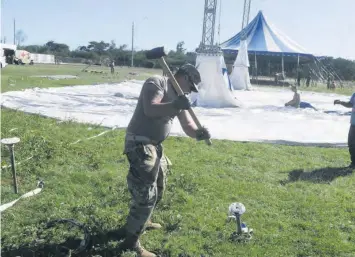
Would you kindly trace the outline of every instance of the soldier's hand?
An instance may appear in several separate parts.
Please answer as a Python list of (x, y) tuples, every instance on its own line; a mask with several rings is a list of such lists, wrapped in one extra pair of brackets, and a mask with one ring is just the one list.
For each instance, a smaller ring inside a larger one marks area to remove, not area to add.
[(175, 108), (179, 110), (188, 110), (191, 106), (191, 104), (189, 100), (186, 95), (181, 95), (177, 97), (173, 102), (174, 109)]
[(203, 127), (202, 128), (197, 130), (196, 133), (196, 139), (197, 141), (209, 139), (211, 138), (211, 135), (207, 128)]
[(339, 104), (342, 102), (339, 100), (334, 100), (334, 105)]

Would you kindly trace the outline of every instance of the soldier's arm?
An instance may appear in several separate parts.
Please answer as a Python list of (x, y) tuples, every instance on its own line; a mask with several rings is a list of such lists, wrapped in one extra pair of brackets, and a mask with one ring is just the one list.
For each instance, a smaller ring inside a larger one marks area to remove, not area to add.
[(354, 104), (355, 98), (355, 92), (351, 97), (349, 101), (347, 102), (342, 101), (338, 100), (336, 100), (335, 99), (334, 104), (339, 104), (343, 106), (348, 108), (352, 108)]
[(186, 135), (187, 135), (192, 138), (196, 138), (196, 131), (198, 128), (191, 116), (188, 112), (187, 110), (183, 110), (178, 114), (178, 118), (182, 128)]
[(147, 83), (143, 85), (143, 89), (142, 96), (144, 112), (146, 116), (151, 117), (160, 117), (177, 115), (180, 112), (173, 106), (172, 102), (163, 103), (161, 102), (164, 96), (164, 91), (157, 85), (153, 83)]
[(348, 108), (352, 108), (353, 106), (353, 102), (352, 104), (349, 100), (349, 102), (340, 101), (337, 103), (343, 106)]

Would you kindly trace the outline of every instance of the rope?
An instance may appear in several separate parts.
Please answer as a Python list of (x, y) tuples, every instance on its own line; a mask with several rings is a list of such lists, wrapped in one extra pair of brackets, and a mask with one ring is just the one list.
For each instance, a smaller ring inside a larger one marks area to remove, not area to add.
[[(76, 141), (69, 144), (70, 145), (76, 144), (85, 140), (90, 140), (101, 136), (116, 129), (118, 127), (114, 127), (110, 130), (107, 130), (100, 133), (94, 136), (82, 139), (80, 139)], [(15, 163), (16, 167), (17, 166), (33, 158), (35, 156), (32, 156), (20, 162)], [(10, 165), (3, 165), (5, 166), (1, 166), (1, 168), (9, 168), (12, 166)]]
[(24, 194), (17, 199), (11, 202), (4, 204), (0, 206), (0, 213), (7, 209), (11, 207), (18, 201), (21, 199), (30, 197), (31, 196), (35, 195), (41, 192), (44, 186), (44, 182), (42, 181), (38, 181), (37, 186), (37, 188)]
[[(37, 187), (39, 187), (35, 189), (26, 193), (17, 199), (11, 202), (4, 204), (0, 206), (0, 213), (5, 210), (11, 207), (18, 201), (23, 198), (26, 198), (37, 194), (42, 191), (43, 185), (44, 185), (42, 181), (39, 181)], [(107, 130), (96, 135), (91, 137), (86, 138), (82, 140), (78, 140), (70, 144), (70, 145), (78, 143), (84, 140), (90, 140), (96, 138), (105, 134), (116, 129), (116, 127), (115, 127), (110, 130)], [(20, 162), (14, 164), (17, 166), (24, 162), (29, 160), (33, 158), (35, 156), (32, 156)], [(6, 166), (1, 166), (1, 168), (8, 168), (12, 166), (10, 165), (4, 165)]]

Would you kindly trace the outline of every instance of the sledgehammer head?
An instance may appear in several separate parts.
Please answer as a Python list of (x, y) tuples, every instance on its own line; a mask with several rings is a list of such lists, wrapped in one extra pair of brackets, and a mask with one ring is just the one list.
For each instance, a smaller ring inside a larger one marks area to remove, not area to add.
[(146, 58), (149, 59), (158, 59), (167, 55), (167, 53), (164, 48), (165, 47), (156, 47), (158, 48), (154, 48), (146, 52)]

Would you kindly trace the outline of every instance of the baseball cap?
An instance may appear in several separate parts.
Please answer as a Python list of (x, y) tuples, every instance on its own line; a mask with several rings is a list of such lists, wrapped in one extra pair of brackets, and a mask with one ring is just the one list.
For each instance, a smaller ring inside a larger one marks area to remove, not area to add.
[(192, 85), (192, 91), (197, 92), (198, 92), (198, 86), (197, 86), (201, 81), (201, 77), (199, 72), (196, 67), (191, 64), (188, 63), (181, 66), (176, 73), (177, 74), (182, 74), (187, 75)]

